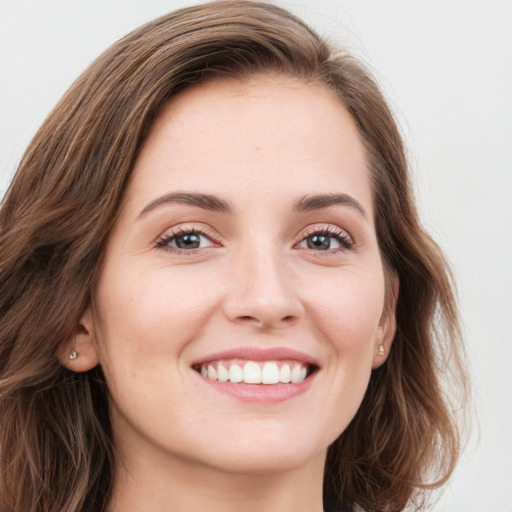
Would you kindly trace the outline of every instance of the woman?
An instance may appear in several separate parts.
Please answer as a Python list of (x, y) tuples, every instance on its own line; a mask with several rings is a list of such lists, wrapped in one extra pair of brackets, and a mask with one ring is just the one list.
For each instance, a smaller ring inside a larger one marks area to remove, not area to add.
[(278, 7), (262, 3), (225, 1), (179, 10), (138, 29), (111, 47), (86, 70), (55, 108), (27, 150), (1, 208), (0, 485), (1, 511), (249, 510), (342, 510), (395, 511), (426, 502), (426, 490), (443, 484), (454, 468), (460, 446), (450, 401), (441, 385), (449, 363), (460, 389), (464, 389), (458, 321), (449, 272), (438, 248), (420, 226), (412, 197), (401, 138), (391, 114), (372, 77), (351, 57), (330, 47), (301, 21)]

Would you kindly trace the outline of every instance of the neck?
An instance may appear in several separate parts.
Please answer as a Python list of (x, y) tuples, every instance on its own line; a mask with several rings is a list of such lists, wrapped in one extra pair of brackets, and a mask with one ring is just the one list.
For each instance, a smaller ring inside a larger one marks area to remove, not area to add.
[(240, 512), (260, 512), (266, 510), (319, 512), (323, 512), (322, 494), (325, 453), (320, 454), (305, 465), (291, 470), (251, 474), (231, 473), (214, 468), (201, 466), (193, 462), (178, 459), (164, 460), (165, 456), (160, 453), (138, 459), (135, 465), (125, 461), (120, 462), (117, 470), (113, 495), (107, 511), (112, 512), (139, 512), (145, 510), (151, 510), (157, 512), (174, 512), (186, 510), (207, 510), (211, 512)]

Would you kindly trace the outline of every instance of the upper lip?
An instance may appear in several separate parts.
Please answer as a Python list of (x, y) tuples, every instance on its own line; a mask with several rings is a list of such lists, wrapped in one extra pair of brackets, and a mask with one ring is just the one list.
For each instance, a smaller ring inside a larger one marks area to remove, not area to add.
[(254, 347), (249, 346), (230, 349), (213, 353), (196, 360), (192, 364), (193, 366), (219, 360), (240, 359), (254, 361), (265, 361), (294, 360), (306, 363), (310, 365), (319, 366), (317, 360), (306, 353), (285, 347), (266, 348)]

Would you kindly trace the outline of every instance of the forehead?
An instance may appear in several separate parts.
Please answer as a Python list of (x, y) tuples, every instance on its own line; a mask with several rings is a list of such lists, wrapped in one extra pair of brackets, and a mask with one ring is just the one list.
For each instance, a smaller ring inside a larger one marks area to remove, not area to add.
[(190, 88), (171, 100), (159, 116), (143, 147), (135, 166), (128, 198), (137, 202), (150, 200), (157, 190), (162, 191), (185, 189), (192, 190), (207, 186), (209, 193), (225, 194), (234, 193), (280, 190), (282, 196), (300, 195), (306, 192), (343, 192), (355, 194), (371, 211), (371, 202), (366, 155), (353, 119), (338, 98), (327, 87), (307, 84), (288, 76), (270, 75), (254, 77), (240, 81), (216, 80)]

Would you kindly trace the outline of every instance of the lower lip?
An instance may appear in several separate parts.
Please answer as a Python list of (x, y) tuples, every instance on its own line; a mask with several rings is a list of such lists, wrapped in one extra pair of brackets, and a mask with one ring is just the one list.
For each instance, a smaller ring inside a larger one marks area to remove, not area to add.
[(195, 372), (203, 382), (216, 391), (228, 395), (232, 396), (244, 401), (261, 402), (281, 402), (305, 393), (310, 387), (316, 375), (316, 372), (309, 376), (303, 382), (285, 384), (281, 383), (275, 384), (250, 384), (240, 383), (222, 382), (204, 377), (198, 373)]

